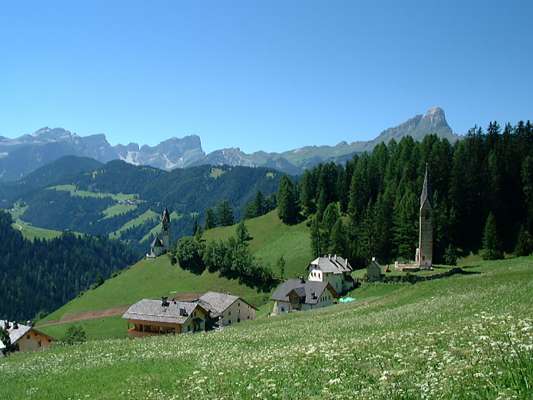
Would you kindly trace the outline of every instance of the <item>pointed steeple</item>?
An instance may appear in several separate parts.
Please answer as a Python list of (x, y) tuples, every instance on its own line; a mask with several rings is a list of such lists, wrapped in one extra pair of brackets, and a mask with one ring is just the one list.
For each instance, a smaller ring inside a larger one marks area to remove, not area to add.
[(422, 207), (425, 202), (428, 201), (429, 203), (429, 186), (428, 167), (428, 163), (426, 163), (426, 166), (424, 179), (423, 186), (420, 198), (420, 206)]

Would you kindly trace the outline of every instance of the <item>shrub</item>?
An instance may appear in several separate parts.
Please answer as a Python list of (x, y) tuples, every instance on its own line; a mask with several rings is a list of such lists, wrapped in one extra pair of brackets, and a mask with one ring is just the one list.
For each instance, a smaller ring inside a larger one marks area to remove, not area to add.
[(62, 340), (65, 343), (69, 345), (77, 344), (85, 342), (87, 339), (86, 333), (82, 327), (80, 326), (73, 325), (68, 328)]

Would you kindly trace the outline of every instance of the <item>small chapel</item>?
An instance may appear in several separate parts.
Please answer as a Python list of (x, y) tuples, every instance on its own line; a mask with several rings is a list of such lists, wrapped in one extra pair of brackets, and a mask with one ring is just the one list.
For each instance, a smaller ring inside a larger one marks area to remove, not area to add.
[(148, 259), (149, 258), (154, 258), (167, 252), (170, 248), (171, 239), (170, 224), (170, 214), (167, 208), (165, 208), (161, 216), (161, 230), (155, 237), (150, 246), (150, 252), (146, 255)]

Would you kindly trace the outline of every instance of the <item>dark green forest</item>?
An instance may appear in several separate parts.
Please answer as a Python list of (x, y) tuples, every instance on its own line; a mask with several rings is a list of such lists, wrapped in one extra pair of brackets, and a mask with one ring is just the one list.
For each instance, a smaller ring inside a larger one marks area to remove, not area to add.
[(12, 220), (10, 215), (0, 210), (0, 236), (2, 243), (0, 250), (0, 319), (21, 320), (32, 319), (39, 312), (46, 313), (54, 310), (67, 302), (83, 291), (100, 284), (114, 273), (137, 261), (137, 255), (121, 242), (100, 237), (74, 235), (67, 233), (55, 239), (30, 241), (23, 238), (19, 231), (12, 228)]
[[(419, 198), (427, 163), (430, 177), (430, 192), (434, 224), (434, 262), (441, 263), (456, 256), (480, 251), (489, 258), (502, 257), (505, 252), (530, 253), (533, 228), (533, 127), (530, 122), (501, 126), (494, 122), (485, 130), (478, 127), (471, 129), (465, 137), (453, 144), (434, 135), (426, 136), (421, 143), (409, 137), (376, 146), (372, 152), (357, 155), (343, 166), (332, 163), (322, 164), (304, 173), (297, 183), (286, 177), (282, 178), (278, 195), (278, 207), (280, 218), (286, 223), (291, 224), (308, 218), (311, 229), (312, 249), (315, 255), (328, 253), (347, 254), (355, 265), (365, 265), (375, 256), (381, 262), (413, 259), (418, 240)], [(495, 248), (483, 249), (484, 245)]]

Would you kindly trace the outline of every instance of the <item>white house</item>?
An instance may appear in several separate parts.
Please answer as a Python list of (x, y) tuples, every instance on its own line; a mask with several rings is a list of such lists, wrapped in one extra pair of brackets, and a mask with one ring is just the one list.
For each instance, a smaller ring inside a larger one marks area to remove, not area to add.
[(303, 279), (289, 279), (278, 286), (272, 296), (274, 303), (272, 314), (276, 315), (293, 311), (302, 311), (329, 306), (333, 304), (338, 295), (334, 288), (328, 282), (306, 281)]
[(352, 289), (356, 285), (351, 275), (353, 269), (349, 263), (348, 260), (336, 255), (333, 256), (329, 255), (327, 256), (319, 257), (312, 261), (308, 267), (309, 274), (308, 279), (309, 281), (318, 282), (327, 282), (333, 287), (336, 292), (340, 294)]
[[(11, 344), (19, 351), (25, 352), (26, 351), (33, 351), (48, 347), (52, 344), (53, 338), (33, 328), (29, 322), (27, 325), (19, 324), (16, 322), (12, 322), (0, 320), (0, 327), (4, 329), (9, 335)], [(0, 340), (0, 358), (3, 354), (6, 346)]]
[(210, 317), (218, 320), (218, 326), (226, 326), (241, 322), (242, 321), (255, 319), (256, 315), (256, 307), (248, 303), (241, 298), (240, 297), (224, 293), (209, 291), (202, 295), (199, 299), (199, 303), (210, 312)]

